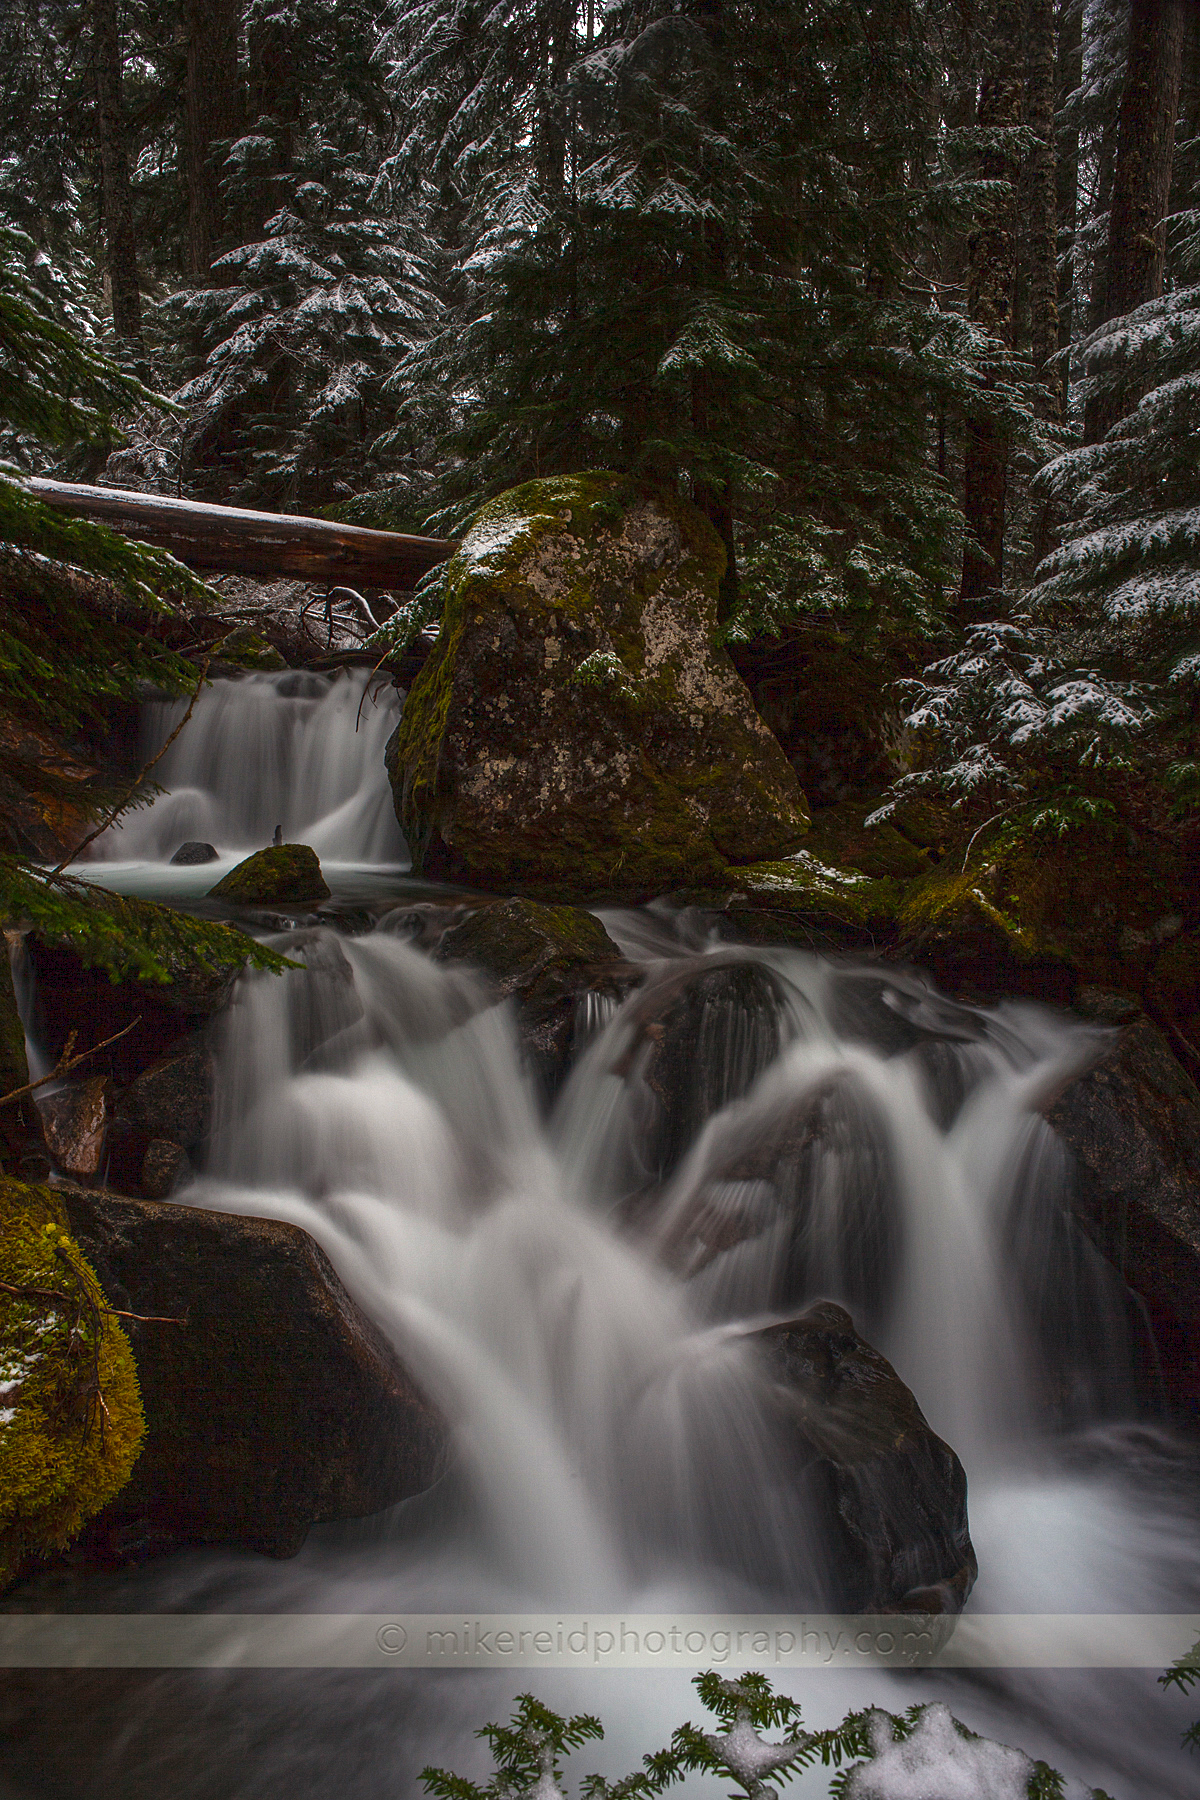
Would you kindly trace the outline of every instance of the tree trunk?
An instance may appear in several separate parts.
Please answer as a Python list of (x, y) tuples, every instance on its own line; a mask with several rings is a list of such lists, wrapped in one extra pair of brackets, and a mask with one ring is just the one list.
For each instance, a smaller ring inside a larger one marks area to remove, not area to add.
[(186, 121), (189, 272), (194, 279), (205, 280), (225, 232), (226, 210), (220, 191), (219, 173), (212, 160), (215, 143), (235, 138), (241, 130), (244, 109), (239, 62), (241, 0), (185, 0), (186, 59)]
[[(1016, 199), (1021, 160), (1013, 149), (995, 146), (983, 154), (981, 172), (987, 178), (1008, 183), (1008, 196), (993, 203), (970, 238), (968, 246), (968, 313), (1005, 349), (1012, 349), (1017, 250)], [(1008, 454), (1007, 436), (982, 410), (968, 420), (965, 461), (964, 510), (970, 535), (964, 555), (961, 592), (964, 602), (975, 599), (1002, 585)], [(1023, 0), (997, 0), (986, 47), (978, 110), (978, 125), (992, 131), (1021, 126), (1023, 115)]]
[[(1102, 323), (1122, 315), (1162, 293), (1165, 247), (1165, 227), (1182, 79), (1187, 0), (1131, 0), (1128, 54), (1121, 104), (1109, 226)], [(1137, 400), (1134, 392), (1119, 386), (1092, 397), (1086, 410), (1085, 441), (1098, 442)]]
[(122, 102), (122, 65), (118, 26), (117, 0), (92, 0), (92, 40), (105, 233), (113, 322), (117, 337), (142, 350), (142, 331), (127, 125)]
[[(1061, 274), (1058, 286), (1059, 350), (1070, 349), (1081, 270), (1079, 264), (1078, 229), (1080, 135), (1077, 115), (1069, 126), (1058, 133), (1056, 148), (1056, 180)], [(1083, 0), (1061, 0), (1058, 21), (1056, 83), (1059, 110), (1083, 84)], [(1069, 369), (1063, 369), (1064, 412), (1069, 400)]]
[(386, 589), (410, 590), (425, 572), (454, 552), (455, 542), (375, 530), (323, 520), (233, 508), (112, 488), (93, 487), (37, 478), (24, 483), (36, 500), (66, 514), (99, 520), (127, 536), (168, 550), (192, 568), (277, 577), (292, 575), (311, 582), (332, 581)]
[(1043, 409), (1047, 418), (1062, 420), (1064, 397), (1062, 374), (1052, 360), (1059, 347), (1057, 280), (1058, 205), (1054, 124), (1055, 70), (1055, 33), (1053, 0), (1029, 0), (1025, 119), (1036, 139), (1028, 169), (1028, 235), (1027, 239), (1030, 351), (1036, 375), (1049, 391)]

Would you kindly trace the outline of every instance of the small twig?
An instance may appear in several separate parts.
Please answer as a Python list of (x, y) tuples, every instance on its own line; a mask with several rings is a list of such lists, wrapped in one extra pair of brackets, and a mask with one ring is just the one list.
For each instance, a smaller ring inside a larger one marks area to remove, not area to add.
[(71, 1030), (55, 1068), (47, 1075), (0, 1097), (0, 1107), (33, 1092), (51, 1082), (61, 1078), (92, 1056), (130, 1033), (142, 1021), (139, 1014), (131, 1023), (118, 1032), (77, 1055), (72, 1054), (77, 1033)]
[[(18, 1298), (34, 1298), (43, 1300), (59, 1306), (76, 1303), (76, 1296), (64, 1293), (59, 1290), (48, 1289), (29, 1284), (13, 1284), (0, 1281), (0, 1291)], [(188, 1323), (187, 1316), (178, 1317), (172, 1316), (144, 1315), (112, 1307), (106, 1304), (99, 1309), (108, 1315), (138, 1322), (174, 1323), (184, 1327)]]
[(154, 757), (144, 766), (122, 798), (93, 830), (49, 873), (53, 876), (59, 875), (129, 807), (137, 791), (149, 774), (166, 753), (189, 721), (206, 680), (211, 658), (206, 657), (202, 665), (195, 689), (183, 716)]

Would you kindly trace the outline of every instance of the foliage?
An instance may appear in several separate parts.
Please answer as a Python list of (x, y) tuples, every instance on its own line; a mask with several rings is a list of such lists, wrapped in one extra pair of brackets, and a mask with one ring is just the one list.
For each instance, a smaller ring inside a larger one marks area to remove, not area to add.
[[(816, 1764), (835, 1769), (829, 1791), (836, 1800), (886, 1800), (897, 1774), (909, 1793), (914, 1773), (935, 1784), (949, 1776), (959, 1792), (964, 1776), (975, 1775), (987, 1792), (1014, 1791), (1013, 1780), (1022, 1782), (1028, 1800), (1062, 1800), (1064, 1778), (1048, 1766), (968, 1731), (941, 1705), (914, 1705), (901, 1717), (873, 1708), (848, 1714), (839, 1727), (817, 1732), (805, 1731), (799, 1706), (757, 1672), (730, 1678), (710, 1669), (692, 1682), (720, 1729), (708, 1732), (688, 1722), (676, 1729), (667, 1749), (644, 1756), (641, 1769), (613, 1782), (595, 1773), (582, 1778), (580, 1800), (650, 1800), (690, 1774), (716, 1775), (737, 1784), (731, 1800), (777, 1800), (771, 1780), (789, 1781), (797, 1772)], [(588, 1714), (565, 1719), (525, 1693), (507, 1727), (488, 1723), (478, 1734), (490, 1743), (497, 1768), (485, 1786), (433, 1766), (422, 1771), (423, 1787), (438, 1800), (563, 1800), (561, 1761), (568, 1751), (604, 1735), (599, 1720)], [(768, 1742), (760, 1733), (781, 1730), (789, 1734), (779, 1743)], [(902, 1757), (893, 1760), (889, 1752), (903, 1744)], [(1092, 1790), (1092, 1800), (1109, 1800), (1100, 1790)], [(991, 1784), (999, 1774), (1005, 1778), (1004, 1789)]]
[(146, 1431), (135, 1367), (127, 1339), (107, 1305), (93, 1270), (67, 1231), (61, 1201), (49, 1192), (6, 1181), (0, 1189), (0, 1283), (6, 1284), (0, 1336), (0, 1584), (29, 1553), (65, 1548), (85, 1522), (126, 1483)]
[(0, 915), (7, 924), (32, 929), (46, 941), (67, 943), (85, 966), (103, 970), (113, 982), (134, 979), (157, 985), (220, 984), (233, 979), (244, 966), (278, 972), (292, 965), (287, 960), (231, 925), (194, 919), (167, 907), (108, 892), (78, 878), (36, 870), (10, 857), (0, 857)]
[[(440, 436), (447, 452), (437, 526), (456, 529), (478, 499), (532, 475), (599, 466), (678, 479), (710, 514), (741, 563), (733, 635), (756, 635), (804, 613), (848, 612), (861, 633), (929, 629), (953, 572), (958, 520), (951, 492), (927, 458), (930, 411), (979, 405), (978, 379), (996, 346), (967, 321), (934, 308), (912, 275), (933, 224), (964, 219), (986, 190), (942, 164), (912, 101), (929, 78), (919, 10), (808, 0), (781, 13), (754, 0), (707, 10), (618, 5), (604, 12), (592, 40), (574, 10), (546, 0), (513, 0), (499, 7), (402, 0), (387, 46), (405, 133), (390, 173), (415, 199), (432, 186), (441, 230), (455, 260), (444, 327), (401, 362), (391, 382), (402, 416), (385, 449)], [(1021, 416), (1011, 358), (1000, 372), (996, 404)]]
[[(1184, 816), (1195, 812), (1200, 686), (1200, 285), (1183, 285), (1091, 333), (1079, 348), (1088, 393), (1113, 388), (1127, 395), (1129, 410), (1098, 443), (1068, 449), (1043, 468), (1036, 485), (1069, 517), (1061, 545), (1042, 562), (1034, 584), (1007, 620), (969, 628), (965, 642), (911, 683), (908, 724), (933, 749), (927, 766), (900, 780), (895, 792), (934, 788), (970, 811), (1026, 808), (1026, 818), (1084, 821), (1121, 802), (1123, 784), (1134, 767), (1157, 789), (1158, 804)], [(1200, 267), (1200, 213), (1176, 221), (1176, 279)]]
[[(372, 211), (373, 176), (316, 131), (294, 152), (286, 199), (265, 222), (261, 238), (225, 253), (213, 267), (214, 286), (176, 294), (166, 308), (184, 340), (201, 344), (205, 365), (174, 397), (187, 411), (191, 446), (184, 457), (205, 457), (207, 444), (221, 442), (218, 464), (226, 497), (289, 507), (352, 492), (362, 480), (367, 447), (389, 423), (392, 409), (380, 399), (384, 376), (420, 335), (433, 305), (427, 264), (415, 235)], [(233, 144), (227, 159), (229, 187), (237, 186), (243, 174), (258, 180), (257, 160), (269, 153), (270, 139), (250, 137)]]
[[(1200, 1683), (1200, 1638), (1191, 1649), (1179, 1658), (1159, 1679), (1159, 1684), (1165, 1687), (1175, 1686), (1186, 1693)], [(1200, 1748), (1200, 1720), (1196, 1720), (1185, 1732), (1182, 1741), (1185, 1746), (1193, 1749)]]

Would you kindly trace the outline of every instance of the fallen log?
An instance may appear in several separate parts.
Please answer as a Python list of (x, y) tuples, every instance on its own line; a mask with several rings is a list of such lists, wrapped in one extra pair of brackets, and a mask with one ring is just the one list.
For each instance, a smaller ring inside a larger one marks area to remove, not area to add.
[(413, 588), (421, 576), (456, 550), (456, 542), (383, 531), (314, 518), (254, 511), (127, 490), (30, 478), (23, 484), (34, 497), (57, 510), (102, 522), (126, 536), (165, 548), (191, 568), (276, 578), (287, 576), (316, 583), (327, 582), (401, 591)]

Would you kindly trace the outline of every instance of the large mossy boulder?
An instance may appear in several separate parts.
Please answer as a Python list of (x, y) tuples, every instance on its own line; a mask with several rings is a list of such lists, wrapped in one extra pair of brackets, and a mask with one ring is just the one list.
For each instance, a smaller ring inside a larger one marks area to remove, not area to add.
[(969, 1533), (966, 1476), (956, 1454), (928, 1425), (914, 1396), (885, 1358), (860, 1336), (848, 1311), (827, 1301), (810, 1307), (798, 1317), (752, 1334), (771, 1378), (793, 1479), (820, 1534), (836, 1589), (835, 1602), (846, 1611), (958, 1612), (967, 1598), (978, 1569)]
[(188, 1544), (243, 1544), (278, 1556), (296, 1553), (312, 1523), (371, 1514), (425, 1489), (443, 1472), (449, 1450), (446, 1423), (418, 1388), (383, 1336), (355, 1305), (315, 1240), (290, 1224), (67, 1187), (61, 1201), (74, 1237), (89, 1259), (110, 1305), (148, 1318), (127, 1323), (145, 1408), (147, 1442), (131, 1480), (89, 1525), (80, 1548), (96, 1558), (126, 1560)]
[(420, 875), (547, 897), (647, 897), (668, 888), (721, 882), (729, 867), (781, 856), (800, 844), (808, 812), (797, 778), (716, 638), (716, 597), (724, 565), (724, 547), (704, 516), (674, 494), (602, 473), (530, 482), (485, 505), (448, 568), (445, 609), (438, 643), (410, 692), (387, 758), (398, 814)]
[(119, 1322), (108, 1309), (94, 1271), (69, 1232), (63, 1200), (51, 1190), (0, 1179), (0, 1280), (6, 1285), (0, 1308), (0, 1591), (29, 1564), (68, 1547), (83, 1527), (127, 1482), (141, 1450), (145, 1425), (133, 1355)]
[(269, 847), (251, 855), (235, 866), (210, 891), (209, 897), (247, 906), (267, 906), (315, 903), (330, 897), (330, 891), (323, 877), (318, 857), (311, 847), (301, 844), (282, 844)]

